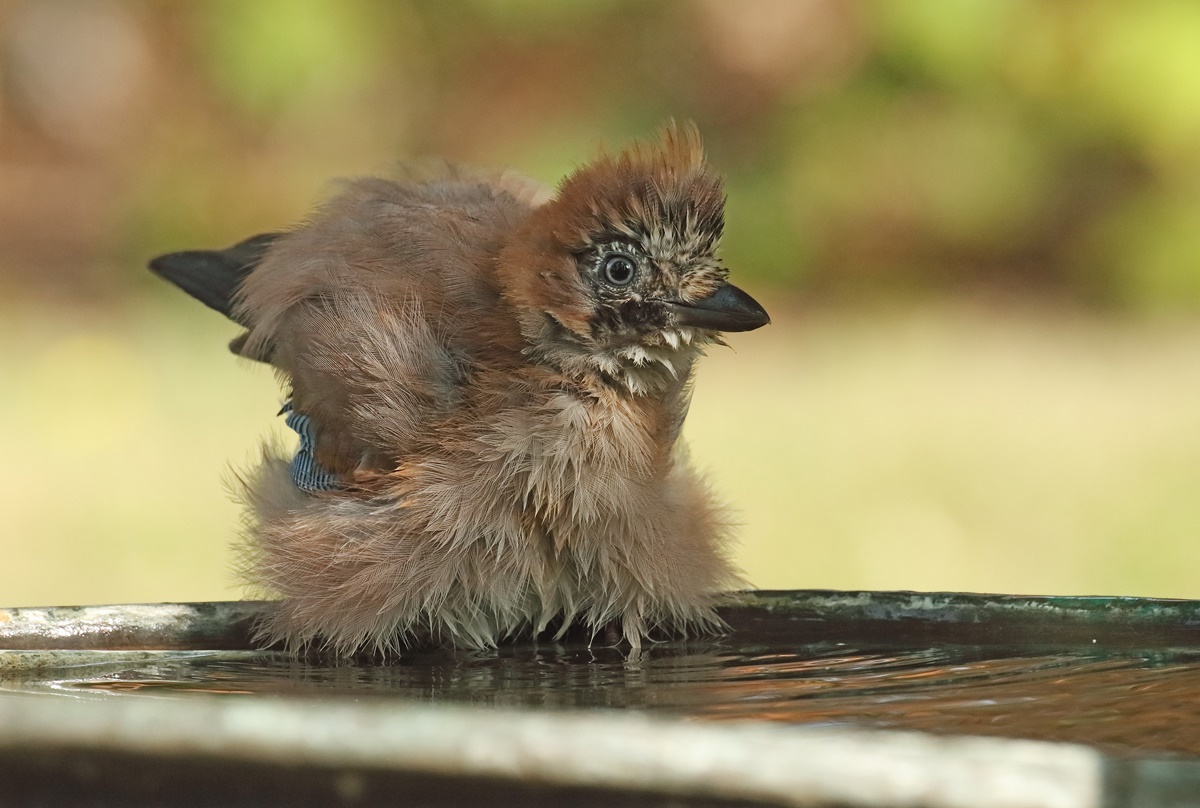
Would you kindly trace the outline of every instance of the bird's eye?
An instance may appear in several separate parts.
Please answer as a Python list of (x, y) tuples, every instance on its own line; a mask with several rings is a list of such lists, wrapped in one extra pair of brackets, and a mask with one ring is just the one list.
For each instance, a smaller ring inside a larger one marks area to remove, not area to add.
[(625, 286), (632, 282), (636, 274), (637, 266), (633, 259), (623, 254), (614, 254), (607, 257), (604, 261), (602, 268), (603, 279), (608, 283), (614, 286)]

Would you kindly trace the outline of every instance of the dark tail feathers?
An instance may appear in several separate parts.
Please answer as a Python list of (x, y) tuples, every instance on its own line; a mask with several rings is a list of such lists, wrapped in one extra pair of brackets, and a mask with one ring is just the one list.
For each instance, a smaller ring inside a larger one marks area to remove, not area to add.
[[(175, 285), (207, 306), (234, 320), (233, 307), (236, 293), (242, 282), (257, 265), (280, 234), (268, 233), (249, 238), (225, 250), (197, 250), (172, 253), (157, 257), (148, 262), (151, 271)], [(249, 327), (248, 322), (239, 324)]]

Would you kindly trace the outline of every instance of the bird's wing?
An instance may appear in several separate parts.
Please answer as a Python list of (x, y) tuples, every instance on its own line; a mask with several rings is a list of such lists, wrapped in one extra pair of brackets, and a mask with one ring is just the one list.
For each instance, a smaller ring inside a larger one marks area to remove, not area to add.
[(237, 347), (243, 355), (267, 359), (290, 377), (293, 409), (307, 417), (314, 430), (316, 460), (336, 474), (395, 468), (397, 461), (433, 439), (433, 425), (456, 412), (474, 368), (498, 353), (519, 353), (522, 343), (514, 318), (506, 312), (494, 274), (495, 253), (531, 208), (506, 190), (474, 178), (458, 176), (415, 184), (372, 179), (351, 182), (303, 227), (277, 238), (259, 265), (240, 284), (232, 316), (249, 327), (247, 339)]

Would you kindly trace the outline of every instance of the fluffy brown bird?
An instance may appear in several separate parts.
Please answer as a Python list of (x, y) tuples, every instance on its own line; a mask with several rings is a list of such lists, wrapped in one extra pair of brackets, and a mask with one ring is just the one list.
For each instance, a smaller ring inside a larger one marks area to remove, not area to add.
[(693, 364), (720, 332), (756, 329), (770, 320), (758, 302), (730, 283), (717, 253), (724, 220), (722, 180), (708, 167), (695, 127), (667, 125), (655, 142), (635, 142), (616, 155), (603, 155), (566, 178), (556, 194), (525, 177), (446, 166), (411, 170), (405, 180), (351, 180), (305, 224), (286, 233), (259, 235), (227, 250), (174, 253), (152, 260), (151, 269), (248, 329), (230, 345), (237, 354), (273, 364), (289, 381), (288, 423), (301, 434), (300, 450), (290, 459), (272, 448), (245, 482), (252, 518), (245, 549), (250, 580), (281, 598), (263, 619), (260, 638), (297, 648), (317, 644), (345, 653), (394, 650), (418, 641), (486, 648), (511, 635), (581, 622), (593, 632), (615, 624), (633, 647), (654, 632), (719, 629), (712, 598), (739, 581), (725, 554), (726, 525), (707, 488), (689, 468), (677, 440), (688, 406)]

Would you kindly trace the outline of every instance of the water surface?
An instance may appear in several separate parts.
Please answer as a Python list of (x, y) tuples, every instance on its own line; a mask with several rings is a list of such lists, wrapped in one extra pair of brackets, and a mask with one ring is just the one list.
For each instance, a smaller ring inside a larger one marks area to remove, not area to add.
[(1036, 653), (1003, 647), (947, 644), (920, 648), (890, 648), (880, 643), (813, 642), (782, 651), (737, 642), (734, 636), (700, 643), (657, 643), (635, 657), (616, 649), (574, 644), (514, 645), (489, 653), (440, 651), (416, 652), (388, 661), (336, 662), (314, 658), (299, 660), (277, 652), (171, 652), (104, 666), (86, 665), (0, 681), (0, 688), (81, 697), (287, 697), (365, 700), (381, 699), (552, 709), (628, 709), (705, 721), (748, 719), (811, 725), (921, 730), (935, 733), (988, 735), (1085, 743), (1112, 754), (1200, 754), (1200, 651), (1106, 650)]

